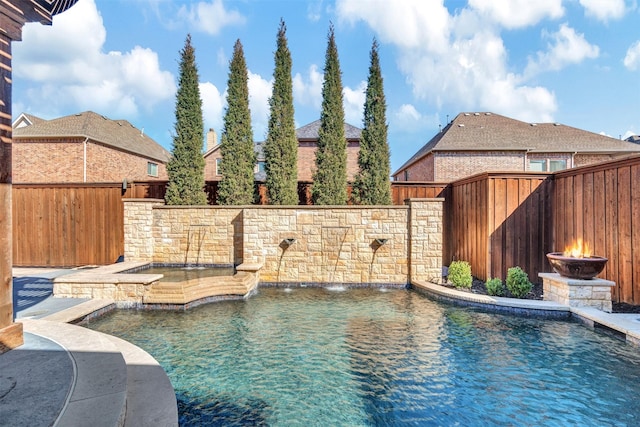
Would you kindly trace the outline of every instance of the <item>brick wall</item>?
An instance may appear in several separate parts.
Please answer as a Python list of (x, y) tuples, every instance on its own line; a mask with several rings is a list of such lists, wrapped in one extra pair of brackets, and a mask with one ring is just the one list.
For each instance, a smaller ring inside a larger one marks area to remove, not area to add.
[[(34, 142), (22, 141), (14, 142), (13, 155), (14, 167), (13, 182), (20, 183), (84, 182), (84, 154), (83, 139), (77, 139), (71, 142), (58, 142), (50, 141)], [(101, 145), (89, 142), (87, 148), (86, 182), (116, 182), (121, 181), (125, 178), (130, 181), (167, 180), (166, 166), (155, 160), (151, 160)], [(158, 177), (147, 176), (147, 163), (150, 161), (158, 165)]]
[(433, 154), (429, 154), (412, 165), (406, 170), (406, 175), (404, 171), (394, 177), (398, 181), (434, 181), (434, 158)]
[(627, 155), (601, 154), (576, 154), (574, 157), (574, 167), (586, 166), (591, 164), (609, 161), (622, 157)]
[[(442, 256), (442, 199), (412, 199), (408, 206), (378, 207), (307, 207), (285, 208), (268, 206), (260, 207), (172, 207), (158, 205), (158, 201), (138, 200), (125, 200), (125, 259), (129, 261), (151, 261), (159, 263), (183, 263), (224, 264), (261, 263), (260, 277), (263, 282), (314, 283), (366, 283), (407, 284), (411, 278), (439, 282), (441, 276)], [(283, 241), (289, 238), (296, 239), (289, 247)], [(375, 239), (387, 239), (386, 243), (380, 245)]]
[[(121, 181), (125, 178), (130, 181), (167, 180), (168, 177), (165, 165), (155, 160), (142, 157), (98, 144), (89, 143), (87, 146), (87, 182), (116, 182)], [(148, 175), (147, 170), (149, 162), (157, 164), (158, 176), (156, 177)]]
[[(317, 144), (314, 142), (300, 142), (298, 150), (298, 180), (305, 181), (311, 181), (313, 178), (313, 174), (316, 169), (315, 158), (315, 154), (317, 150)], [(358, 171), (358, 163), (359, 143), (355, 142), (349, 142), (347, 145), (347, 179), (350, 183), (354, 178)]]
[(502, 152), (439, 152), (435, 154), (435, 172), (433, 180), (445, 182), (453, 181), (483, 172), (496, 171), (524, 171), (524, 153)]
[(13, 183), (21, 183), (74, 182), (83, 182), (83, 147), (81, 142), (69, 143), (46, 141), (40, 142), (13, 142)]

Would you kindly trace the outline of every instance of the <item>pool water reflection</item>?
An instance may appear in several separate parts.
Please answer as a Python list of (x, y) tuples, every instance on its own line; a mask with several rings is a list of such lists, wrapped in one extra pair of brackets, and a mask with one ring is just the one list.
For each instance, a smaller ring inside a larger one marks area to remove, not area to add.
[(346, 425), (353, 426), (410, 424), (425, 425), (637, 425), (640, 419), (640, 352), (636, 348), (570, 321), (544, 320), (492, 314), (441, 304), (409, 290), (348, 289), (339, 293), (317, 288), (260, 288), (258, 294), (248, 300), (215, 303), (184, 312), (119, 311), (92, 322), (88, 327), (130, 340), (153, 355), (167, 371), (178, 396), (181, 425)]

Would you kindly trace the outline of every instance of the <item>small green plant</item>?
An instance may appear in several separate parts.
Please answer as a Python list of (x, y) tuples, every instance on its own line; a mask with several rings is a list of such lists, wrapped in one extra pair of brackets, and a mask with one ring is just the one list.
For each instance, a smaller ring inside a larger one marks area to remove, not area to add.
[(506, 286), (509, 291), (513, 297), (518, 298), (523, 298), (530, 292), (532, 288), (532, 284), (529, 280), (527, 273), (523, 271), (520, 267), (513, 267), (508, 269), (506, 282)]
[(495, 296), (502, 296), (504, 293), (504, 288), (502, 280), (498, 278), (490, 278), (486, 281), (485, 285), (488, 295)]
[(456, 288), (471, 288), (472, 284), (472, 280), (471, 267), (468, 261), (452, 261), (449, 267), (448, 274), (448, 280), (453, 283)]

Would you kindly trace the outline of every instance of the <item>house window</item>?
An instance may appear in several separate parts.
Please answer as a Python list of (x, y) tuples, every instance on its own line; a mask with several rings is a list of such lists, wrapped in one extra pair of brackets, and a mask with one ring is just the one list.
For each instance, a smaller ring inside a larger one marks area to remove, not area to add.
[(548, 172), (554, 172), (562, 170), (567, 169), (567, 159), (529, 159), (529, 171)]
[(158, 176), (158, 164), (152, 162), (148, 162), (147, 167), (147, 173), (149, 176), (156, 177)]
[(221, 158), (217, 158), (215, 164), (216, 168), (215, 172), (218, 176), (222, 175), (221, 166), (222, 159)]
[(550, 160), (549, 165), (549, 171), (552, 172), (563, 170), (567, 168), (567, 161), (564, 159), (560, 160)]
[(531, 159), (529, 162), (529, 170), (532, 171), (546, 172), (547, 170), (547, 164), (546, 160), (542, 159), (543, 160), (537, 159)]
[(404, 172), (404, 181), (408, 181), (409, 179), (409, 172), (410, 171), (406, 170)]
[(265, 172), (266, 170), (266, 165), (264, 161), (259, 161), (257, 164), (257, 168), (256, 172), (258, 173)]

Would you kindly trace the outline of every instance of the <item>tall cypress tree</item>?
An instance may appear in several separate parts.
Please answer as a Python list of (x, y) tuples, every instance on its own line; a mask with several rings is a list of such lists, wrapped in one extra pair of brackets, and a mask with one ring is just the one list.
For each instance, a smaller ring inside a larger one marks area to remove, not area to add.
[(269, 101), (270, 107), (270, 114), (267, 138), (264, 146), (267, 194), (270, 203), (276, 205), (298, 205), (297, 180), (297, 152), (298, 144), (295, 131), (291, 69), (292, 71), (292, 62), (287, 40), (285, 22), (281, 20), (277, 36), (277, 49), (275, 53), (275, 60), (274, 79), (272, 95)]
[(324, 77), (322, 92), (322, 106), (318, 139), (318, 148), (316, 152), (314, 180), (312, 191), (312, 198), (315, 205), (342, 205), (347, 203), (346, 149), (346, 140), (344, 130), (344, 116), (341, 74), (333, 25), (330, 26), (328, 38), (328, 43), (325, 60)]
[(378, 42), (374, 39), (370, 54), (370, 64), (364, 111), (364, 122), (358, 158), (359, 171), (355, 178), (352, 195), (354, 202), (365, 205), (386, 205), (391, 204), (390, 161), (390, 156), (387, 138), (386, 105), (378, 52)]
[(244, 205), (251, 204), (254, 199), (254, 169), (256, 162), (249, 104), (248, 75), (242, 44), (238, 39), (234, 46), (234, 52), (231, 62), (227, 90), (227, 108), (225, 113), (221, 141), (221, 152), (222, 156), (221, 171), (223, 176), (218, 188), (217, 202), (222, 205)]
[(167, 165), (169, 181), (165, 195), (165, 202), (169, 205), (207, 205), (207, 198), (204, 189), (204, 170), (205, 162), (202, 154), (204, 135), (202, 104), (198, 83), (199, 81), (197, 67), (195, 61), (195, 50), (191, 43), (191, 36), (187, 35), (184, 47), (181, 53), (179, 85), (176, 97), (175, 115), (176, 119), (173, 141), (172, 156)]

